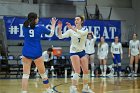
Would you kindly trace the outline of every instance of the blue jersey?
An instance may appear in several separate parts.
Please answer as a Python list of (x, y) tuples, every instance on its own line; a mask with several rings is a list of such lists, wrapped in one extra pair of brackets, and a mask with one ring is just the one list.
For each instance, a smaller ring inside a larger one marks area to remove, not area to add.
[(29, 28), (31, 27), (26, 27), (22, 26), (24, 27), (21, 29), (23, 29), (24, 39), (24, 45), (22, 51), (22, 55), (26, 57), (31, 59), (35, 59), (41, 56), (42, 56), (42, 48), (40, 42), (41, 38), (41, 34), (44, 34), (42, 33), (47, 34), (49, 35), (51, 32), (51, 31), (47, 29), (43, 26), (34, 26), (36, 27), (34, 29)]

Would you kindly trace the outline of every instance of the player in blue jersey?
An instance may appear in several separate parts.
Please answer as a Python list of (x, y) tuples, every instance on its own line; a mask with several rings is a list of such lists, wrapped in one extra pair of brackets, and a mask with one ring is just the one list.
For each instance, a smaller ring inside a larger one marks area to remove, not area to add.
[(43, 80), (43, 85), (44, 83), (47, 92), (45, 93), (53, 93), (53, 91), (50, 87), (49, 83), (48, 78), (45, 72), (46, 71), (45, 68), (42, 56), (42, 50), (40, 42), (41, 38), (41, 34), (43, 34), (43, 33), (48, 35), (53, 36), (56, 22), (56, 19), (54, 18), (52, 18), (51, 22), (52, 26), (51, 24), (51, 30), (49, 30), (45, 27), (43, 26), (37, 25), (39, 20), (37, 14), (35, 13), (29, 13), (28, 16), (27, 20), (24, 23), (23, 27), (24, 41), (24, 45), (22, 51), (22, 55), (23, 55), (22, 59), (23, 65), (23, 69), (22, 86), (22, 93), (27, 93), (28, 87), (28, 81), (30, 74), (30, 70), (32, 61), (34, 61), (35, 64), (38, 69), (39, 73)]
[[(116, 41), (112, 42), (111, 47), (111, 51), (114, 64), (115, 76), (117, 75), (117, 72), (119, 72), (119, 76), (122, 76), (121, 69), (121, 61), (123, 57), (123, 52), (122, 45), (119, 41), (119, 37), (117, 36), (115, 36), (115, 40)], [(118, 66), (117, 67), (117, 65), (118, 65)]]

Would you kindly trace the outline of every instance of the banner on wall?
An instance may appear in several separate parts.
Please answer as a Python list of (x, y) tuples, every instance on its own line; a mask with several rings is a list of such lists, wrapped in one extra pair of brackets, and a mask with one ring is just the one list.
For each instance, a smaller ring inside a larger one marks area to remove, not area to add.
[[(120, 21), (112, 20), (104, 20), (106, 21), (100, 20), (85, 20), (84, 25), (86, 27), (89, 29), (89, 33), (91, 31), (93, 31), (96, 36), (98, 39), (98, 41), (101, 36), (105, 36), (106, 41), (111, 42), (114, 40), (114, 36), (119, 36), (120, 40), (121, 38), (121, 23)], [(23, 32), (22, 30), (23, 24), (26, 19), (27, 18), (15, 17), (4, 17), (5, 26), (6, 30), (7, 39), (10, 40), (23, 40), (24, 38)], [(63, 33), (67, 31), (68, 29), (66, 25), (66, 22), (70, 22), (73, 26), (74, 24), (74, 19), (62, 18), (61, 18), (57, 20), (61, 20), (63, 24), (63, 28), (62, 29)], [(38, 25), (39, 24), (46, 26), (46, 28), (50, 29), (50, 20), (52, 19), (48, 18), (40, 18), (39, 21)], [(42, 34), (41, 36), (43, 40), (59, 40), (57, 36), (57, 27), (56, 25), (55, 33), (53, 37), (48, 37), (45, 33), (44, 35)], [(71, 40), (69, 39), (62, 39), (65, 40)]]

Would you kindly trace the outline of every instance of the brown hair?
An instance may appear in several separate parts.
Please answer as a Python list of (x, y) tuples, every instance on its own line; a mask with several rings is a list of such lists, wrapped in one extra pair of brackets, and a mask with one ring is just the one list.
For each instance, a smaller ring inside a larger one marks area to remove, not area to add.
[(85, 20), (84, 16), (78, 15), (75, 17), (79, 17), (83, 23), (80, 25), (84, 26), (84, 20)]
[(35, 27), (36, 23), (35, 24), (35, 19), (37, 19), (37, 14), (32, 12), (28, 14), (28, 18), (27, 19), (24, 23), (24, 27), (26, 27), (31, 26), (29, 27), (33, 29)]

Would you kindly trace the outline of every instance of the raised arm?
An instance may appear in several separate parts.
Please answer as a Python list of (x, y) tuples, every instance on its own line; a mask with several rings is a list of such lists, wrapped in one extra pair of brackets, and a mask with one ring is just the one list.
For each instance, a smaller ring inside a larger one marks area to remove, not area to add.
[(66, 23), (68, 28), (71, 29), (76, 32), (82, 35), (87, 35), (88, 34), (88, 30), (89, 29), (85, 28), (81, 30), (79, 30), (73, 27), (72, 26), (71, 24), (67, 22), (68, 23)]
[(47, 34), (48, 37), (52, 37), (54, 35), (55, 25), (57, 20), (55, 19), (57, 18), (52, 18), (51, 23), (51, 29), (49, 29), (43, 26), (40, 26), (40, 29), (43, 31), (41, 32)]
[(70, 30), (67, 30), (63, 35), (62, 32), (62, 22), (60, 20), (58, 23), (58, 38), (61, 39), (70, 37)]
[(52, 23), (51, 27), (51, 31), (49, 35), (49, 37), (52, 37), (54, 35), (55, 25), (57, 20), (55, 19), (57, 18), (52, 18), (51, 21), (51, 25)]

